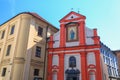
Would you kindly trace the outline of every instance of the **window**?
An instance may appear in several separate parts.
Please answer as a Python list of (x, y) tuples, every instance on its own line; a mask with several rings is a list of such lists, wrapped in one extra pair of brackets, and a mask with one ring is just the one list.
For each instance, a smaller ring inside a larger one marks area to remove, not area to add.
[(42, 36), (43, 28), (39, 27), (38, 28), (38, 36)]
[(96, 80), (95, 77), (95, 72), (90, 72), (89, 75), (90, 79), (88, 80)]
[(36, 47), (36, 52), (35, 56), (37, 57), (41, 57), (41, 47), (37, 46)]
[(1, 77), (2, 76), (5, 76), (6, 72), (6, 68), (3, 68), (2, 73)]
[(69, 59), (69, 67), (76, 67), (76, 58), (73, 56), (72, 55)]
[(104, 63), (105, 61), (105, 56), (103, 55)]
[(5, 29), (2, 33), (1, 39), (3, 39), (5, 34)]
[(39, 76), (39, 69), (34, 69), (34, 76)]
[(111, 77), (112, 73), (111, 66), (108, 66), (108, 72)]
[(53, 72), (52, 77), (53, 77), (52, 80), (57, 80), (57, 72)]
[(10, 34), (11, 36), (14, 32), (15, 25), (14, 24), (11, 28)]
[(11, 48), (11, 45), (8, 45), (7, 49), (6, 56), (9, 56)]

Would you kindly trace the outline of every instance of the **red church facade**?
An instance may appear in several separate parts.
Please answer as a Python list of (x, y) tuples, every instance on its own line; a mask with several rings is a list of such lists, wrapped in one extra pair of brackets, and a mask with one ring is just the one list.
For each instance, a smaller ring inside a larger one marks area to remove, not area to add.
[(97, 30), (95, 29), (90, 29), (85, 26), (85, 21), (86, 17), (78, 13), (72, 11), (60, 20), (60, 31), (59, 31), (50, 37), (50, 39), (48, 43), (48, 67), (47, 80), (102, 80), (102, 74), (100, 56), (100, 44), (99, 37), (97, 34)]

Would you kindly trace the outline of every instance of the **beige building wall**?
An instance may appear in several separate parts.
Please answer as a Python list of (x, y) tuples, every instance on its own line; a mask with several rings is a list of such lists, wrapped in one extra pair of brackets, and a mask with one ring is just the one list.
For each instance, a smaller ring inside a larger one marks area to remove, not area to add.
[(120, 50), (114, 50), (116, 51), (112, 51), (116, 54), (118, 61), (118, 65), (119, 77), (120, 75)]
[[(46, 39), (47, 35), (45, 34), (52, 34), (58, 31), (57, 30), (55, 27), (45, 21), (40, 19), (39, 17), (34, 15), (35, 14), (29, 13), (21, 13), (0, 26), (0, 80), (33, 80), (34, 78), (35, 77), (39, 77), (45, 80), (45, 70), (46, 68), (44, 67), (46, 63), (44, 62), (47, 61), (45, 57), (47, 56), (46, 45)], [(35, 57), (36, 50), (36, 46), (42, 47), (41, 48), (41, 56), (39, 57)], [(43, 28), (43, 30), (42, 37), (38, 36), (38, 26), (42, 28)], [(11, 45), (10, 54), (9, 56), (6, 56), (7, 49), (8, 45)], [(39, 69), (39, 75), (37, 76), (34, 76), (34, 69)], [(11, 28), (14, 24), (15, 25), (14, 32), (11, 36), (10, 34)], [(5, 76), (2, 76), (3, 70), (3, 68), (6, 68), (6, 71)], [(1, 39), (2, 33), (5, 29), (5, 34), (3, 39)], [(44, 79), (43, 77), (44, 75)]]
[(107, 66), (104, 62), (103, 58), (103, 54), (101, 54), (101, 64), (102, 70), (103, 80), (109, 80), (109, 76)]

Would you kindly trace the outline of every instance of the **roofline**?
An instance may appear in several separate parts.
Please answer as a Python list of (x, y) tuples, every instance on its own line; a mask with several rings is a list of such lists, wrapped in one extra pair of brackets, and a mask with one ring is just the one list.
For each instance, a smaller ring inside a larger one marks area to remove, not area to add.
[(113, 52), (120, 52), (120, 50), (113, 50)]
[(0, 24), (0, 26), (1, 26), (8, 22), (14, 18), (22, 14), (28, 14), (40, 20), (41, 20), (54, 28), (58, 30), (60, 29), (57, 28), (47, 21), (47, 22), (33, 15), (32, 13), (28, 12), (22, 12), (18, 14), (4, 22), (5, 23)]
[(65, 18), (72, 13), (74, 13), (80, 16), (83, 16), (86, 20), (86, 16), (83, 15), (74, 11), (71, 11), (61, 19), (58, 21), (60, 22)]

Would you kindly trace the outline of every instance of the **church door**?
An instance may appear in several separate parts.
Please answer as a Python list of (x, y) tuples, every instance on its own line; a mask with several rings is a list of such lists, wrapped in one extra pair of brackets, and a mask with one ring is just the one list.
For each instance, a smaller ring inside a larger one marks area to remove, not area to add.
[(76, 69), (72, 69), (68, 70), (68, 68), (65, 73), (66, 73), (66, 80), (79, 80), (79, 76), (80, 72), (78, 69), (74, 70)]

